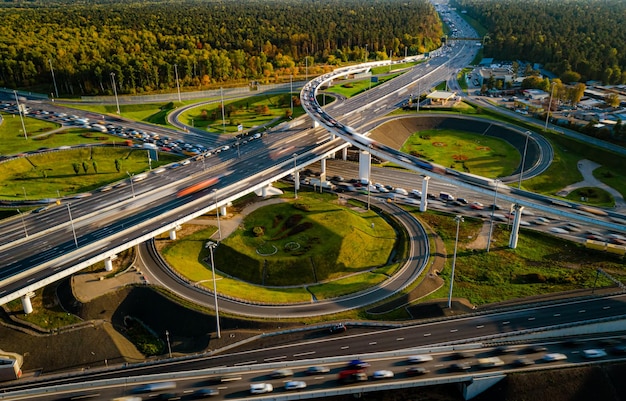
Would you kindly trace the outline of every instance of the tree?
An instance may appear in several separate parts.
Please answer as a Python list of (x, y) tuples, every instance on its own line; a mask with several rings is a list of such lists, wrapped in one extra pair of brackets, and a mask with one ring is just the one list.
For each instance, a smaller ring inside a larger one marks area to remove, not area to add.
[(74, 172), (77, 176), (80, 171), (80, 164), (78, 163), (72, 163), (72, 167)]
[(82, 168), (85, 174), (86, 174), (89, 168), (88, 162), (84, 161), (82, 163)]
[(579, 82), (581, 79), (581, 74), (578, 73), (570, 70), (568, 70), (561, 74), (561, 80), (564, 82), (568, 83)]
[(96, 161), (94, 160), (92, 163), (93, 168), (95, 173), (98, 174), (98, 165)]
[(610, 106), (614, 108), (618, 107), (620, 104), (620, 98), (618, 94), (614, 93), (610, 93), (605, 96), (604, 101)]

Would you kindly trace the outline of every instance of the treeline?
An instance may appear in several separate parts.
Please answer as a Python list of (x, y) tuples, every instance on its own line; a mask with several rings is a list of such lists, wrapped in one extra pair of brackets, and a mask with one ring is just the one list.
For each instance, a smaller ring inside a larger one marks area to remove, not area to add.
[(240, 1), (198, 0), (162, 0), (145, 1), (95, 0), (84, 2), (69, 0), (33, 0), (0, 3), (0, 86), (12, 88), (35, 88), (48, 93), (54, 92), (52, 72), (55, 76), (59, 95), (111, 94), (113, 77), (119, 93), (139, 93), (176, 88), (176, 73), (182, 86), (204, 87), (231, 81), (252, 81), (269, 82), (281, 75), (304, 75), (307, 66), (309, 75), (321, 71), (319, 65), (332, 65), (357, 60), (389, 58), (389, 51), (394, 55), (413, 55), (432, 50), (440, 45), (442, 26), (436, 11), (428, 0), (244, 0)]
[(618, 0), (500, 0), (496, 1), (474, 0), (452, 0), (458, 11), (465, 10), (470, 17), (478, 21), (489, 32), (485, 40), (484, 55), (503, 60), (525, 60), (543, 64), (547, 69), (555, 72), (564, 78), (579, 75), (584, 80), (600, 80), (607, 84), (626, 84), (626, 30), (623, 25), (626, 14), (626, 2)]

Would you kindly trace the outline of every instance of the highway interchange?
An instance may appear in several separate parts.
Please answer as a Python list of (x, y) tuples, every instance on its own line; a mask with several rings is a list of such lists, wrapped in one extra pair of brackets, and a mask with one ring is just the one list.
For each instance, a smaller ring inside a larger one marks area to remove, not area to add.
[[(22, 226), (15, 221), (1, 224), (0, 255), (7, 263), (0, 279), (5, 279), (30, 266), (44, 266), (39, 272), (28, 277), (27, 283), (35, 282), (74, 264), (74, 259), (51, 266), (49, 261), (55, 257), (73, 252), (79, 260), (88, 260), (92, 256), (146, 234), (159, 231), (175, 220), (202, 210), (216, 197), (223, 199), (233, 196), (245, 186), (274, 177), (279, 169), (289, 169), (292, 153), (302, 154), (297, 160), (302, 164), (337, 147), (342, 141), (329, 139), (325, 129), (301, 130), (296, 126), (285, 131), (277, 131), (241, 148), (240, 158), (232, 151), (152, 174), (145, 180), (133, 184), (133, 190), (129, 192), (129, 184), (85, 198), (70, 200), (77, 245), (68, 218), (69, 208), (55, 207), (38, 215), (25, 215)], [(348, 335), (266, 349), (249, 351), (184, 362), (185, 370), (257, 364), (345, 355), (390, 351), (395, 349), (425, 346), (470, 338), (488, 337), (518, 330), (543, 328), (547, 326), (626, 315), (623, 294), (608, 298), (582, 300), (527, 310), (504, 312), (355, 335)], [(350, 111), (371, 105), (373, 99), (395, 93), (397, 97), (375, 104), (376, 108), (371, 111), (371, 120), (389, 113), (408, 93), (386, 92), (382, 86), (367, 93), (326, 109), (330, 114), (344, 116), (342, 122), (360, 129), (364, 120), (361, 114), (350, 115)], [(403, 76), (408, 80), (402, 85), (414, 84), (419, 77), (423, 88), (445, 79), (452, 69), (466, 65), (474, 56), (459, 50), (460, 57), (454, 57), (455, 67), (428, 74), (428, 69), (436, 68), (445, 55), (417, 67)], [(182, 199), (176, 197), (176, 192), (192, 183), (214, 176), (222, 177), (215, 194), (208, 191)], [(133, 369), (132, 374), (148, 374), (179, 369), (175, 363)], [(234, 386), (228, 391), (244, 397), (247, 379)], [(4, 286), (0, 297), (25, 284), (14, 281)], [(365, 302), (347, 299), (351, 304), (328, 303), (336, 307), (359, 307)], [(415, 261), (415, 265), (404, 270), (403, 274), (414, 275), (423, 261)], [(321, 305), (302, 305), (319, 314)], [(392, 364), (383, 363), (375, 367), (395, 367), (396, 359)], [(289, 306), (297, 317), (300, 306)], [(334, 375), (331, 380), (323, 379), (328, 386), (334, 385)], [(150, 221), (154, 216), (162, 216), (160, 221)], [(119, 376), (120, 372), (110, 372), (110, 376)], [(268, 151), (275, 157), (264, 157)], [(413, 236), (420, 230), (414, 226)]]

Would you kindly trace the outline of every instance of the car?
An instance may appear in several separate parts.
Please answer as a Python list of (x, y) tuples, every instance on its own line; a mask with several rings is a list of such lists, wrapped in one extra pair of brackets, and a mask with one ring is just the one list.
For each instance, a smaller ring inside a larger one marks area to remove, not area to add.
[(485, 207), (484, 206), (482, 203), (478, 202), (473, 202), (468, 206), (472, 209), (477, 210), (481, 210)]
[(454, 372), (461, 372), (466, 371), (471, 369), (471, 365), (469, 363), (465, 362), (460, 362), (458, 363), (454, 363), (450, 365), (449, 364), (448, 370)]
[(407, 196), (409, 195), (408, 191), (406, 191), (406, 189), (398, 187), (397, 187), (392, 191), (395, 193), (400, 195)]
[(609, 352), (614, 355), (626, 355), (626, 345), (618, 345), (611, 348), (610, 348)]
[(300, 390), (306, 388), (307, 386), (306, 382), (302, 381), (289, 381), (285, 383), (285, 390)]
[(522, 352), (528, 354), (543, 352), (547, 350), (548, 349), (544, 346), (538, 345), (529, 345), (529, 346), (523, 349)]
[(329, 368), (325, 366), (311, 366), (304, 372), (308, 375), (314, 375), (326, 373), (330, 372), (330, 368)]
[(180, 400), (182, 397), (179, 395), (175, 393), (162, 393), (160, 394), (159, 394), (155, 397), (151, 399), (155, 399), (158, 400), (171, 401)]
[(346, 326), (342, 323), (332, 325), (329, 329), (329, 331), (331, 334), (335, 334), (344, 332), (347, 330)]
[(408, 357), (407, 362), (413, 364), (421, 363), (431, 361), (434, 359), (431, 355), (414, 355)]
[(510, 346), (499, 346), (494, 349), (493, 352), (494, 355), (502, 355), (512, 353), (516, 351), (516, 349)]
[(187, 159), (183, 161), (182, 160), (181, 165), (183, 165), (184, 166), (190, 164), (190, 161), (191, 160)]
[(279, 369), (274, 371), (269, 375), (273, 378), (283, 378), (293, 376), (293, 371), (290, 369), (285, 369)]
[(414, 189), (412, 191), (411, 189), (410, 195), (416, 198), (421, 198), (422, 196), (422, 192), (418, 190)]
[(250, 394), (263, 394), (268, 393), (273, 391), (273, 387), (272, 384), (268, 383), (255, 383), (250, 385)]
[(394, 377), (394, 373), (392, 371), (388, 370), (377, 370), (372, 374), (372, 378), (375, 379), (383, 379), (392, 378)]
[(466, 359), (471, 358), (474, 356), (471, 352), (463, 351), (459, 351), (451, 355), (451, 358), (459, 360), (460, 359)]
[(349, 362), (347, 366), (347, 369), (364, 369), (370, 366), (370, 364), (362, 360), (358, 359), (354, 359)]
[(49, 209), (49, 207), (47, 206), (44, 206), (40, 207), (34, 210), (33, 213), (41, 213)]
[(196, 390), (191, 394), (191, 398), (196, 399), (208, 398), (211, 397), (219, 395), (219, 391), (218, 389), (208, 388), (203, 388), (201, 389)]
[(429, 370), (423, 367), (412, 367), (406, 370), (406, 375), (409, 376), (415, 376), (422, 375), (426, 374), (430, 372)]
[(528, 358), (524, 357), (520, 357), (520, 358), (515, 359), (512, 363), (513, 366), (520, 367), (529, 366), (534, 364), (534, 361)]
[(602, 349), (585, 349), (587, 350), (583, 350), (583, 356), (588, 359), (594, 359), (601, 358), (607, 356), (607, 352)]
[(560, 353), (549, 353), (545, 355), (544, 355), (541, 360), (545, 362), (552, 362), (566, 360), (567, 358), (568, 357), (564, 354)]
[(496, 204), (490, 204), (487, 208), (490, 210), (502, 210), (502, 207)]
[(455, 200), (461, 203), (461, 204), (465, 204), (465, 205), (469, 203), (467, 200), (467, 199), (460, 197), (462, 198), (458, 198)]

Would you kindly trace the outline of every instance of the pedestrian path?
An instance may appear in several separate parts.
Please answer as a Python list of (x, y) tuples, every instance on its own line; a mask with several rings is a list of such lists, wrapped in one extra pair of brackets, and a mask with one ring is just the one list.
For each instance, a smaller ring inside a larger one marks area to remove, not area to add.
[(607, 192), (612, 195), (615, 201), (615, 209), (626, 209), (626, 202), (623, 196), (620, 192), (595, 178), (593, 175), (594, 170), (602, 165), (589, 160), (583, 159), (578, 162), (577, 166), (583, 177), (582, 181), (569, 185), (557, 192), (557, 195), (564, 197), (576, 189), (588, 187), (596, 187), (606, 191)]

